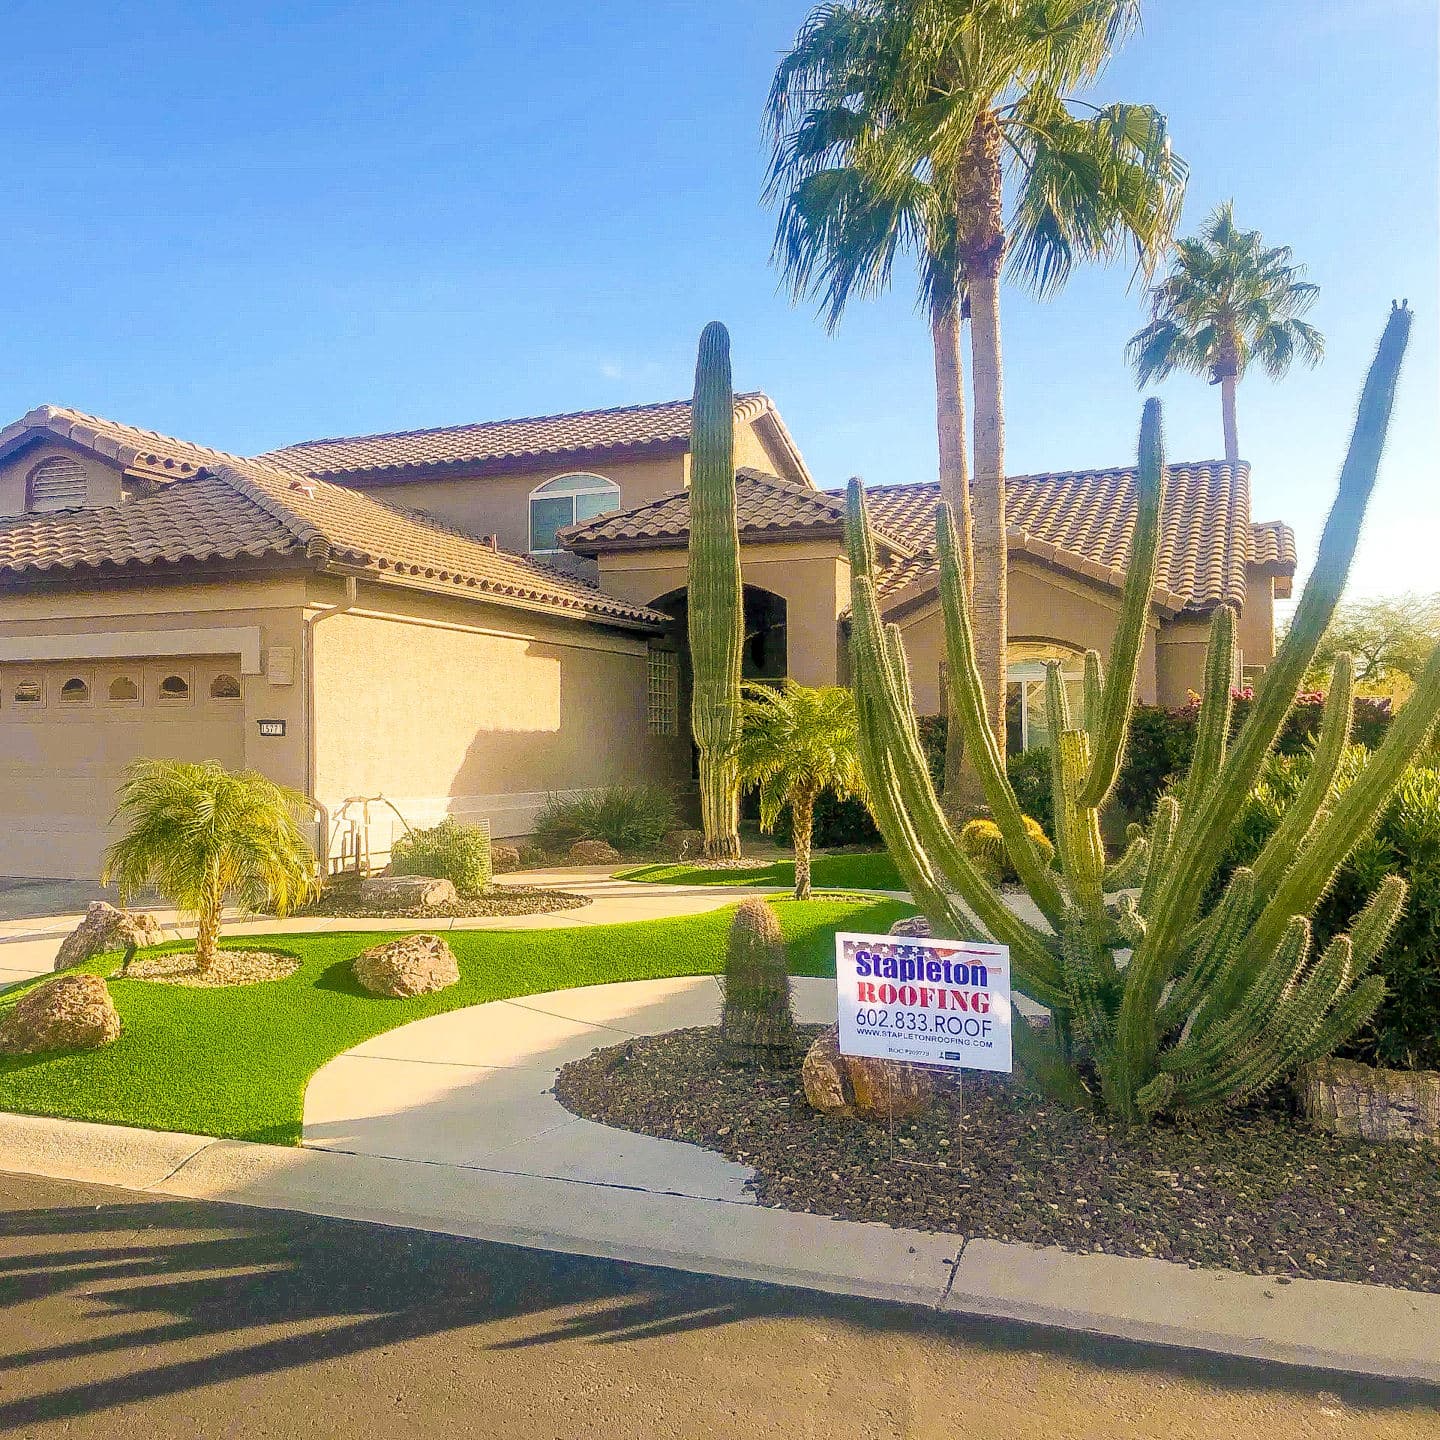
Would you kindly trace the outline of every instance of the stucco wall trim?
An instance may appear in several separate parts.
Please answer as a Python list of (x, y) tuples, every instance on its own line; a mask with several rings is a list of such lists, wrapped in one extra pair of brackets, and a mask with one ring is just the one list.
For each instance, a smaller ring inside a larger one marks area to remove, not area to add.
[(188, 655), (239, 654), (242, 674), (261, 674), (261, 630), (259, 626), (224, 626), (170, 630), (110, 631), (85, 634), (36, 634), (0, 638), (0, 661), (19, 662), (55, 660), (109, 659)]

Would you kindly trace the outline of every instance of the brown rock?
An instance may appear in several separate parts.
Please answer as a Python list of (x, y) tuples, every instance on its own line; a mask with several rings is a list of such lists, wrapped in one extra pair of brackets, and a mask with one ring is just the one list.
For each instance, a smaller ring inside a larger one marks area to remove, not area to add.
[(357, 982), (372, 994), (393, 997), (407, 997), (439, 991), (458, 983), (460, 976), (455, 956), (446, 942), (437, 935), (421, 933), (407, 936), (372, 947), (355, 958), (353, 969)]
[(703, 858), (704, 850), (704, 832), (696, 829), (678, 829), (667, 833), (663, 838), (662, 845), (666, 855), (677, 861), (692, 860)]
[(448, 879), (417, 876), (397, 876), (386, 875), (369, 877), (360, 882), (359, 899), (380, 908), (406, 909), (422, 907), (435, 907), (456, 903), (458, 897), (453, 883)]
[(114, 1042), (121, 1034), (121, 1023), (104, 980), (95, 975), (65, 975), (48, 981), (21, 997), (0, 1019), (0, 1053), (31, 1054), (63, 1050), (97, 1049)]
[(607, 842), (599, 840), (582, 840), (574, 843), (568, 852), (570, 861), (577, 865), (599, 865), (610, 864), (621, 859), (619, 852)]
[(929, 938), (933, 932), (929, 920), (923, 915), (918, 914), (895, 922), (888, 933), (899, 936), (913, 938)]
[(802, 1082), (808, 1103), (821, 1114), (873, 1120), (904, 1119), (923, 1112), (933, 1097), (933, 1081), (928, 1071), (886, 1060), (843, 1055), (838, 1048), (838, 1027), (831, 1026), (813, 1042), (802, 1065)]
[(107, 950), (127, 948), (131, 945), (142, 948), (160, 943), (164, 937), (157, 916), (146, 912), (130, 913), (102, 901), (90, 903), (82, 921), (62, 943), (53, 966), (54, 971), (65, 970), (82, 963)]
[(1348, 1060), (1331, 1058), (1302, 1065), (1297, 1079), (1303, 1111), (1314, 1126), (1334, 1134), (1359, 1137), (1371, 1141), (1402, 1141), (1440, 1144), (1440, 1071), (1403, 1071), (1372, 1067)]
[(518, 847), (502, 843), (492, 843), (491, 850), (492, 873), (505, 873), (518, 870), (521, 864), (521, 857)]

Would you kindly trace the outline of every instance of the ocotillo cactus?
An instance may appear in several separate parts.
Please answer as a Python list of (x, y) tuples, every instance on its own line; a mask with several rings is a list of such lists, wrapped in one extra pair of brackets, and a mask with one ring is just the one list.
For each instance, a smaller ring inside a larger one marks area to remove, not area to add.
[(691, 521), (688, 551), (688, 626), (692, 673), (692, 731), (699, 753), (699, 786), (706, 858), (733, 858), (739, 856), (738, 815), (740, 785), (737, 754), (741, 736), (741, 658), (743, 639), (743, 606), (735, 496), (733, 399), (728, 332), (720, 322), (711, 322), (700, 335), (691, 418)]
[(781, 1064), (793, 1058), (796, 1036), (791, 1000), (787, 952), (775, 910), (762, 899), (754, 898), (744, 901), (737, 910), (729, 933), (723, 988), (722, 1034), (727, 1055), (733, 1063), (757, 1066)]
[(1015, 1015), (1019, 1062), (1052, 1091), (1078, 1101), (1089, 1098), (1127, 1120), (1241, 1100), (1300, 1062), (1324, 1055), (1363, 1024), (1384, 997), (1383, 981), (1368, 974), (1404, 902), (1405, 882), (1388, 878), (1344, 935), (1313, 956), (1308, 916), (1349, 852), (1373, 823), (1440, 714), (1440, 646), (1384, 740), (1353, 784), (1337, 785), (1349, 733), (1353, 674), (1348, 656), (1337, 661), (1311, 775), (1292, 809), (1252, 866), (1235, 871), (1214, 908), (1201, 914), (1201, 902), (1343, 590), (1381, 455), (1411, 321), (1409, 309), (1394, 308), (1367, 379), (1349, 451), (1315, 565), (1286, 638), (1233, 745), (1229, 738), (1236, 616), (1224, 606), (1213, 617), (1194, 757), (1182, 794), (1163, 798), (1148, 834), (1136, 829), (1123, 856), (1107, 866), (1098, 818), (1123, 756), (1156, 569), (1166, 482), (1159, 404), (1147, 402), (1141, 429), (1134, 542), (1107, 676), (1096, 653), (1086, 656), (1084, 715), (1072, 718), (1058, 663), (1049, 666), (1047, 685), (1058, 870), (1032, 841), (986, 719), (952, 516), (944, 504), (937, 511), (942, 607), (956, 708), (1006, 853), (1046, 923), (1031, 925), (1010, 910), (946, 825), (920, 746), (899, 633), (880, 618), (863, 486), (851, 481), (847, 527), (852, 573), (852, 653), (864, 765), (876, 818), (897, 866), (937, 934), (1009, 944), (1016, 988), (1050, 1010), (1054, 1023), (1042, 1034)]

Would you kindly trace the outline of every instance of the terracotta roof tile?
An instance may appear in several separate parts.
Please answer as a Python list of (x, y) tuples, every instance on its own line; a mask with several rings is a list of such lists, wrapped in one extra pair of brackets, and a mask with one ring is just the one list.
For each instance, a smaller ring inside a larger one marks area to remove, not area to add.
[[(1249, 518), (1249, 467), (1243, 463), (1198, 462), (1171, 464), (1162, 533), (1157, 600), (1173, 609), (1208, 609), (1219, 603), (1243, 604), (1247, 567), (1265, 563), (1281, 572), (1292, 573), (1296, 562), (1293, 532), (1278, 522), (1253, 527)], [(1007, 513), (1010, 549), (1042, 556), (1108, 584), (1122, 584), (1136, 518), (1134, 467), (1018, 476), (1007, 480)], [(874, 522), (933, 560), (934, 509), (939, 495), (938, 483), (875, 487), (867, 492)], [(881, 593), (894, 595), (927, 573), (914, 561), (881, 574)]]
[[(689, 444), (690, 400), (680, 401), (363, 436), (307, 441), (280, 448), (260, 457), (320, 477), (353, 477), (375, 472), (524, 460), (560, 454)], [(736, 396), (736, 419), (751, 420), (766, 412), (775, 413), (771, 401), (759, 391)]]

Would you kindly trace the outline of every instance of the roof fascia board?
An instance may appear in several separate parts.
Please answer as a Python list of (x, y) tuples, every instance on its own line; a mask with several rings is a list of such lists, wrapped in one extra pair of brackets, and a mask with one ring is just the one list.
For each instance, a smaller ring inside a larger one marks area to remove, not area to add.
[(257, 626), (216, 626), (170, 630), (114, 631), (79, 633), (34, 634), (0, 638), (0, 662), (32, 662), (62, 660), (107, 660), (189, 655), (239, 654), (241, 673), (254, 676), (261, 673), (261, 628)]
[[(683, 454), (688, 450), (688, 442), (681, 437), (654, 441), (539, 452), (477, 460), (459, 460), (433, 463), (366, 468), (307, 469), (304, 473), (355, 489), (399, 485), (430, 480), (485, 478), (514, 473), (526, 473), (556, 465), (569, 467), (589, 461), (617, 463)], [(283, 464), (305, 466), (304, 456), (290, 456)]]

